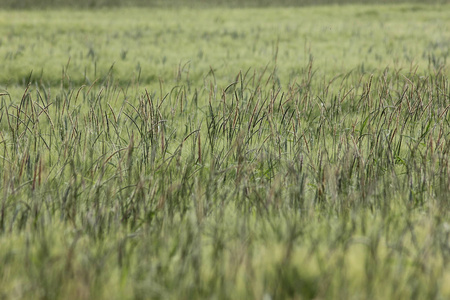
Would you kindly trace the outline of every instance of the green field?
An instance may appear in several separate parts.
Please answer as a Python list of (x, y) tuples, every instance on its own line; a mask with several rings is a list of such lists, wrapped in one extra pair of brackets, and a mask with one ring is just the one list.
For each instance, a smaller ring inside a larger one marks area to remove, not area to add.
[(450, 295), (450, 93), (448, 60), (450, 56), (450, 6), (445, 1), (420, 4), (370, 5), (335, 5), (333, 1), (322, 1), (322, 6), (298, 6), (296, 1), (281, 1), (283, 5), (268, 5), (267, 1), (242, 2), (245, 8), (218, 6), (217, 2), (192, 7), (154, 1), (154, 6), (120, 8), (120, 1), (81, 1), (78, 8), (60, 7), (61, 1), (40, 1), (19, 7), (15, 1), (0, 0), (0, 32), (0, 299), (448, 299)]

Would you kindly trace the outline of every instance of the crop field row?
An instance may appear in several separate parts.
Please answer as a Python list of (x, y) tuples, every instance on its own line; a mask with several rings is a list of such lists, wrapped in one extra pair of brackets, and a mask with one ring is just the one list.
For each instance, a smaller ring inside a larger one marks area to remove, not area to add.
[(331, 6), (297, 8), (205, 9), (180, 9), (20, 10), (0, 10), (0, 299), (447, 299), (450, 295), (450, 161), (450, 90), (447, 60), (450, 55), (450, 6), (449, 5)]

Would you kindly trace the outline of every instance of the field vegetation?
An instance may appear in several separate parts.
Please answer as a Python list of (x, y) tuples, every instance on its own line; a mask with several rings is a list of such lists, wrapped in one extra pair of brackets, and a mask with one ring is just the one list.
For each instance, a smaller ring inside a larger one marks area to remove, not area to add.
[(450, 132), (450, 94), (448, 61), (450, 54), (450, 5), (435, 4), (363, 5), (251, 8), (202, 8), (176, 7), (23, 10), (3, 9), (0, 14), (0, 299), (434, 299), (450, 298)]
[[(11, 0), (0, 0), (0, 7), (6, 8), (21, 9), (46, 8), (102, 8), (125, 7), (139, 7), (162, 8), (172, 8), (187, 7), (200, 9), (205, 8), (222, 7), (229, 8), (258, 7), (295, 7), (323, 5), (364, 4), (374, 4), (374, 0), (277, 0), (273, 1), (267, 0), (230, 0), (226, 1), (216, 0), (80, 0), (76, 1), (56, 0), (23, 0), (19, 1)], [(448, 4), (450, 0), (377, 0), (376, 3), (381, 4), (388, 4), (413, 3), (439, 5)]]

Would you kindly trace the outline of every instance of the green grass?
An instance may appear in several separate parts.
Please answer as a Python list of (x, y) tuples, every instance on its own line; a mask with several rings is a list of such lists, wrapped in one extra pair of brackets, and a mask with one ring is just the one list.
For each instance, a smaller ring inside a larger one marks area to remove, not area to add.
[[(56, 0), (23, 0), (19, 1), (9, 0), (0, 0), (0, 6), (4, 8), (23, 9), (46, 8), (89, 8), (134, 7), (168, 8), (191, 7), (199, 8), (224, 7), (228, 8), (256, 7), (297, 7), (317, 5), (334, 5), (357, 4), (368, 4), (373, 5), (375, 1), (367, 0), (277, 0), (273, 1), (267, 0), (245, 0), (241, 1), (235, 0), (224, 1), (216, 0), (80, 0), (76, 1)], [(382, 4), (416, 3), (423, 4), (449, 4), (448, 0), (379, 0), (375, 3)]]
[[(171, 10), (145, 10), (131, 9), (88, 11), (77, 11), (65, 10), (33, 12), (23, 11), (0, 11), (0, 55), (4, 72), (0, 73), (0, 81), (4, 87), (25, 86), (32, 70), (31, 79), (46, 86), (60, 86), (62, 79), (67, 87), (78, 88), (83, 84), (90, 85), (97, 79), (103, 80), (109, 72), (123, 86), (138, 82), (153, 90), (158, 90), (160, 78), (169, 89), (184, 78), (190, 86), (200, 87), (214, 75), (217, 84), (226, 85), (233, 81), (239, 71), (259, 72), (268, 64), (273, 64), (276, 58), (278, 67), (277, 74), (284, 87), (294, 80), (313, 58), (317, 77), (329, 78), (352, 71), (371, 73), (385, 68), (409, 70), (419, 66), (421, 72), (438, 68), (446, 63), (450, 45), (448, 6), (347, 6), (342, 8), (328, 7), (253, 9), (236, 10), (206, 9), (193, 11), (189, 9)], [(21, 96), (23, 87), (16, 96)]]
[(450, 96), (447, 60), (450, 54), (450, 10), (448, 6), (399, 5), (248, 9), (140, 9), (0, 11), (0, 57), (4, 71), (0, 76), (0, 299), (447, 299), (450, 295), (450, 217), (449, 118)]

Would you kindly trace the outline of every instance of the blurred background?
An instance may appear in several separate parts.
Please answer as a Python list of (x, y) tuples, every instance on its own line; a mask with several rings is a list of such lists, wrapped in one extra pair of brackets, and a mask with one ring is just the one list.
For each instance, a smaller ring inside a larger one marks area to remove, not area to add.
[(450, 3), (450, 0), (379, 0), (375, 1), (371, 0), (274, 0), (230, 0), (226, 1), (222, 0), (136, 0), (80, 0), (76, 1), (62, 0), (0, 0), (0, 8), (6, 9), (8, 8), (21, 9), (44, 8), (69, 7), (92, 8), (110, 7), (133, 6), (162, 7), (176, 7), (183, 6), (190, 7), (194, 6), (203, 7), (215, 6), (238, 7), (253, 7), (276, 6), (297, 6), (314, 5), (337, 4), (372, 4), (383, 3), (387, 4), (400, 3), (441, 4)]

